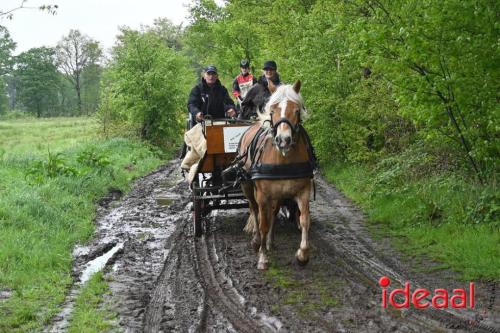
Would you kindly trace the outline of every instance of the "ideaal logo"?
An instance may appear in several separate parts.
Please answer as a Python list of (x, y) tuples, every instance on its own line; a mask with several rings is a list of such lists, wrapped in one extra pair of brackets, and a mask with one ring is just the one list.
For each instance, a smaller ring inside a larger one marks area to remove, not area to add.
[[(411, 292), (410, 282), (406, 282), (404, 288), (397, 289), (393, 289), (389, 294), (386, 288), (390, 285), (391, 281), (388, 277), (384, 276), (379, 279), (379, 284), (382, 288), (382, 307), (387, 309), (387, 302), (395, 308), (409, 308), (411, 303), (415, 309), (423, 309), (431, 306), (435, 308), (447, 308), (450, 306), (453, 308), (474, 308), (474, 282), (469, 282), (469, 290), (464, 289), (455, 289), (450, 293), (445, 289), (435, 289), (433, 294), (428, 290), (424, 288), (418, 288)], [(401, 296), (405, 299), (403, 303), (396, 302), (395, 297)], [(426, 298), (432, 294), (431, 302), (425, 301)]]

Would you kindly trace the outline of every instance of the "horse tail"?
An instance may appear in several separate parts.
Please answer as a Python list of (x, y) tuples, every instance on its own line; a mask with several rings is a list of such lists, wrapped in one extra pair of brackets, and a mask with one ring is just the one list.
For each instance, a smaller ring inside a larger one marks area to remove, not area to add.
[(255, 215), (252, 213), (250, 213), (250, 215), (247, 221), (247, 223), (245, 227), (244, 226), (244, 231), (251, 234), (255, 232), (257, 227)]

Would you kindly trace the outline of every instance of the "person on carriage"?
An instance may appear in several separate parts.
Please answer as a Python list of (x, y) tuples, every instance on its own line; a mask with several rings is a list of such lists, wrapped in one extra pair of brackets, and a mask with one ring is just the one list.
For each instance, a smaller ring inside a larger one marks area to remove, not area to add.
[(229, 117), (236, 117), (237, 113), (236, 112), (234, 103), (225, 87), (221, 83), (218, 78), (217, 68), (213, 65), (209, 65), (204, 70), (203, 76), (198, 84), (193, 87), (190, 93), (187, 106), (190, 113), (190, 126), (191, 128), (195, 126), (197, 122), (201, 122), (206, 115), (210, 115), (213, 119)]
[(233, 88), (232, 93), (236, 98), (239, 106), (245, 97), (247, 93), (251, 88), (257, 81), (254, 77), (250, 72), (250, 63), (247, 59), (243, 59), (240, 63), (240, 74), (234, 79), (233, 84)]
[(258, 79), (256, 84), (250, 89), (241, 104), (240, 118), (245, 119), (249, 119), (257, 115), (257, 112), (262, 112), (272, 93), (269, 89), (269, 81), (272, 81), (275, 87), (279, 86), (281, 82), (279, 74), (277, 71), (277, 63), (273, 60), (267, 60), (263, 66), (263, 75)]
[[(273, 82), (275, 86), (279, 86), (281, 83), (280, 77), (278, 72), (277, 71), (277, 65), (275, 61), (271, 60), (264, 62), (263, 69), (263, 75), (259, 78), (257, 82), (267, 88), (268, 88), (269, 83), (267, 82), (271, 81)], [(269, 95), (271, 94), (268, 89)]]

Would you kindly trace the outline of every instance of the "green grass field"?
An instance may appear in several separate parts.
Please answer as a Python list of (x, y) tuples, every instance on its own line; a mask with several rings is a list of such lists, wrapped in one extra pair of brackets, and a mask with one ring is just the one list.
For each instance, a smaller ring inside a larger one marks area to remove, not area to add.
[(340, 167), (326, 167), (326, 177), (348, 196), (360, 205), (369, 217), (369, 225), (372, 230), (385, 236), (391, 236), (395, 245), (407, 255), (415, 259), (429, 258), (441, 263), (440, 268), (449, 268), (460, 273), (464, 280), (500, 280), (500, 230), (498, 222), (495, 217), (499, 212), (495, 197), (497, 192), (495, 186), (483, 187), (473, 184), (453, 175), (437, 175), (416, 180), (409, 177), (397, 177), (389, 171), (384, 174), (364, 166), (342, 166)]
[(41, 119), (30, 118), (7, 121), (0, 121), (0, 151), (4, 151), (6, 157), (24, 154), (41, 154), (46, 153), (48, 149), (61, 150), (74, 146), (78, 146), (95, 140), (98, 135), (98, 125), (93, 118), (49, 118)]
[(41, 120), (22, 120), (0, 121), (0, 290), (10, 293), (9, 299), (0, 301), (0, 332), (20, 332), (39, 331), (58, 310), (58, 306), (63, 300), (72, 280), (70, 273), (72, 260), (71, 251), (75, 243), (83, 243), (91, 237), (94, 229), (93, 222), (96, 200), (106, 194), (109, 188), (118, 188), (125, 192), (134, 178), (146, 174), (160, 165), (162, 161), (160, 151), (140, 142), (121, 138), (105, 140), (99, 139), (96, 121), (86, 118), (56, 118)]

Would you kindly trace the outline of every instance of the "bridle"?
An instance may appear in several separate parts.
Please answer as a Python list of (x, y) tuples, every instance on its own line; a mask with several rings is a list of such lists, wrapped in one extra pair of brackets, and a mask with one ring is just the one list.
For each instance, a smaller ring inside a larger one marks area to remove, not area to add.
[(274, 140), (276, 138), (278, 126), (283, 123), (287, 124), (290, 128), (292, 132), (292, 137), (295, 138), (296, 134), (299, 132), (301, 124), (300, 110), (296, 111), (296, 112), (298, 120), (296, 124), (295, 125), (291, 123), (291, 122), (288, 118), (284, 117), (280, 118), (276, 123), (273, 123), (273, 116), (274, 112), (272, 110), (270, 113), (271, 117), (269, 121), (272, 129), (272, 136)]

